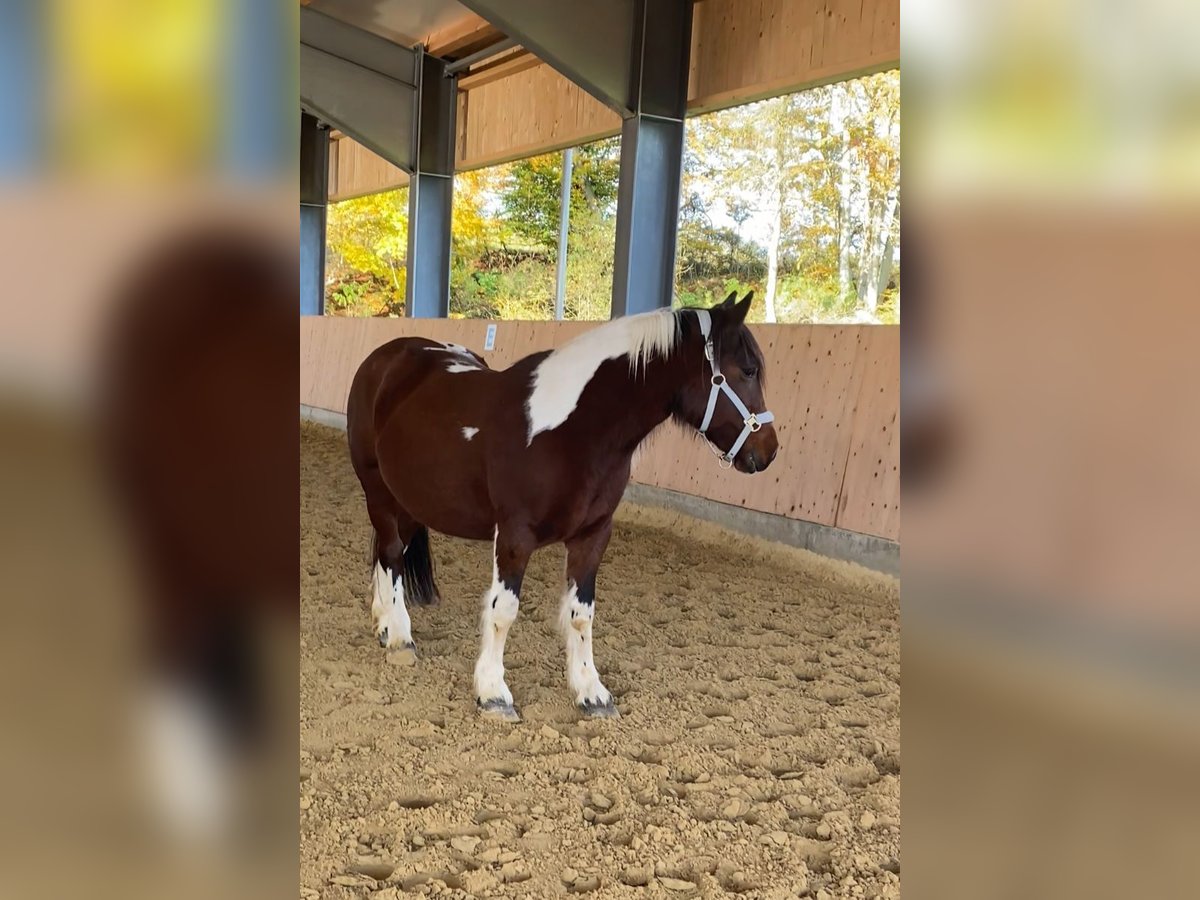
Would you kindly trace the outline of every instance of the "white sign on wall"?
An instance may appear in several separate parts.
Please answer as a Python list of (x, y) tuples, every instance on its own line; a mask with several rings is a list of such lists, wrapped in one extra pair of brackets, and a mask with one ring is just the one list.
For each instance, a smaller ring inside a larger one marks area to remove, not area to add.
[(497, 329), (497, 325), (493, 323), (487, 326), (484, 348), (485, 351), (492, 351), (494, 348)]

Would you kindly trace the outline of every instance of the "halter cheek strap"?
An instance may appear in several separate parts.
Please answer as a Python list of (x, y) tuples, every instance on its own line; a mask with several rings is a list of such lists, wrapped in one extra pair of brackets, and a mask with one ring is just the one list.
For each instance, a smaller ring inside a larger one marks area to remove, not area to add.
[[(751, 433), (756, 432), (764, 425), (774, 421), (774, 415), (768, 411), (752, 414), (728, 383), (724, 375), (719, 371), (711, 334), (711, 314), (706, 310), (695, 310), (704, 340), (704, 350), (711, 372), (711, 388), (704, 417), (698, 430), (717, 456), (722, 468), (731, 468), (734, 459)], [(743, 418), (744, 428), (729, 450), (724, 452), (708, 437), (707, 432), (712, 420), (718, 398), (722, 393), (726, 395)]]

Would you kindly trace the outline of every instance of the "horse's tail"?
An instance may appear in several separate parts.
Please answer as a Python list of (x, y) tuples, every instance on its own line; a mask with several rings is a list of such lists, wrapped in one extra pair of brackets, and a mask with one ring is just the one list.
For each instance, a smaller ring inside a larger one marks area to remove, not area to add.
[(425, 526), (420, 526), (405, 548), (404, 555), (403, 578), (406, 600), (418, 605), (435, 605), (440, 599), (434, 580), (434, 565), (430, 549), (429, 532)]

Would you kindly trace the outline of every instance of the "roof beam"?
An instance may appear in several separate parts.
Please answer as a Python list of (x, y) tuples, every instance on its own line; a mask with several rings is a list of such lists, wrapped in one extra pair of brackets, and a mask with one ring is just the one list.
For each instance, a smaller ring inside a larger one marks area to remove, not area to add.
[(523, 48), (519, 48), (513, 52), (472, 69), (458, 77), (459, 90), (465, 92), (484, 85), (543, 64), (543, 62)]
[(566, 4), (560, 0), (460, 0), (464, 5), (478, 14), (602, 102), (626, 116), (637, 110), (635, 52), (644, 0), (580, 0)]
[(467, 14), (462, 20), (427, 36), (424, 42), (428, 53), (447, 60), (454, 61), (489, 47), (504, 39), (505, 35), (490, 23), (474, 14)]
[(301, 107), (327, 124), (336, 127), (379, 155), (408, 172), (414, 167), (419, 55), (414, 51), (306, 7), (300, 8), (300, 93)]

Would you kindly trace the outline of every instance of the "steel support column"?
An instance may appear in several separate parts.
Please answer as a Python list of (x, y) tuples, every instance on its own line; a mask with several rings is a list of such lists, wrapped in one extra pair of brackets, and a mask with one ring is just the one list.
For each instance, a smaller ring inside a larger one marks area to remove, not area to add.
[(30, 3), (0, 4), (0, 119), (4, 124), (0, 132), (0, 174), (9, 177), (30, 175), (44, 160), (44, 115), (46, 84), (46, 13), (35, 4)]
[(672, 305), (691, 38), (692, 6), (690, 0), (638, 0), (633, 49), (634, 94), (630, 101), (635, 113), (623, 122), (614, 265), (612, 317), (637, 313)]
[(326, 238), (326, 210), (328, 194), (328, 169), (329, 130), (312, 115), (301, 113), (300, 130), (300, 315), (322, 315), (324, 311), (324, 293)]
[(225, 125), (221, 138), (224, 166), (242, 179), (273, 179), (287, 176), (295, 157), (293, 109), (279, 101), (296, 91), (292, 76), (296, 50), (289, 12), (277, 4), (255, 3), (229, 4), (228, 76), (223, 81), (222, 100), (226, 110)]
[(466, 5), (623, 116), (622, 143), (612, 314), (616, 316), (669, 306), (672, 299), (692, 17), (692, 0), (580, 0), (568, 3), (557, 0), (460, 0)]
[(623, 124), (614, 260), (612, 318), (670, 306), (672, 302), (684, 132), (683, 121), (639, 115), (625, 120)]
[(444, 317), (448, 316), (451, 238), (451, 225), (455, 140), (456, 81), (446, 76), (443, 60), (422, 53), (418, 48), (418, 109), (413, 157), (415, 161), (409, 181), (409, 216), (406, 295), (406, 314), (410, 317)]

